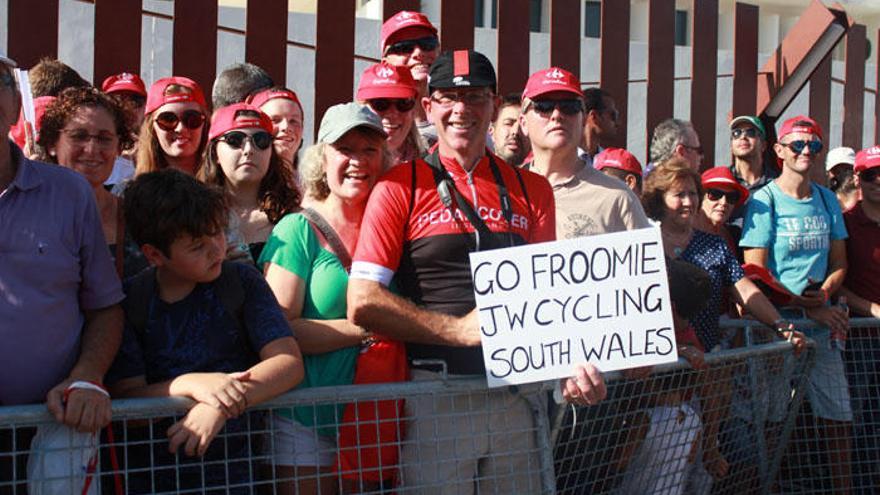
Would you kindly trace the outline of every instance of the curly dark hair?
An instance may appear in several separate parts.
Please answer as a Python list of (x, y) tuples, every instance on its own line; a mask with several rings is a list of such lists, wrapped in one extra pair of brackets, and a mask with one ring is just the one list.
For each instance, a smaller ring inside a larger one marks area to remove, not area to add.
[(662, 221), (665, 211), (664, 195), (672, 186), (675, 182), (680, 180), (685, 181), (689, 179), (693, 181), (698, 197), (702, 197), (702, 186), (700, 174), (693, 169), (687, 161), (678, 157), (667, 160), (652, 170), (644, 180), (643, 191), (641, 198), (645, 213), (654, 220)]
[(93, 87), (73, 87), (63, 90), (55, 101), (51, 102), (41, 120), (41, 126), (37, 144), (40, 148), (38, 151), (43, 159), (55, 161), (54, 157), (50, 157), (46, 151), (58, 142), (61, 132), (75, 113), (81, 108), (102, 108), (108, 111), (114, 122), (116, 134), (119, 140), (120, 150), (130, 147), (133, 142), (128, 116), (123, 108), (113, 99), (101, 91)]
[[(286, 215), (293, 212), (299, 208), (302, 198), (301, 193), (295, 182), (292, 172), (282, 161), (275, 151), (274, 147), (270, 147), (271, 153), (268, 170), (261, 182), (258, 191), (258, 199), (260, 203), (260, 210), (266, 214), (270, 223), (276, 224)], [(209, 141), (204, 161), (198, 172), (197, 177), (205, 183), (218, 186), (228, 192), (226, 177), (218, 161), (216, 149), (219, 137)]]
[(174, 168), (142, 174), (131, 181), (126, 189), (124, 200), (124, 207), (126, 226), (134, 241), (140, 246), (149, 244), (157, 248), (166, 256), (170, 256), (169, 246), (179, 237), (186, 234), (195, 237), (215, 235), (225, 229), (228, 221), (228, 208), (225, 196), (217, 187), (201, 183), (192, 177)]

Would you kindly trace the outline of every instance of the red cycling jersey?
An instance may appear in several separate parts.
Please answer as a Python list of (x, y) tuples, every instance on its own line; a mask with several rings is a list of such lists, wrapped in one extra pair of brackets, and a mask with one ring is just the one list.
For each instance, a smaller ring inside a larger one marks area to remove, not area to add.
[[(395, 166), (378, 181), (370, 197), (361, 226), (361, 234), (353, 260), (351, 277), (372, 280), (388, 285), (394, 277), (400, 294), (427, 309), (457, 316), (465, 315), (475, 307), (468, 253), (485, 248), (486, 244), (461, 210), (450, 211), (441, 201), (430, 165), (421, 159)], [(515, 169), (493, 156), (509, 196), (512, 214), (509, 223), (502, 212), (499, 190), (487, 155), (468, 173), (453, 159), (441, 158), (441, 162), (461, 194), (474, 208), (491, 232), (505, 234), (512, 245), (555, 240), (555, 208), (552, 190), (546, 179), (532, 172)], [(465, 349), (442, 346), (409, 344), (408, 353), (412, 359), (445, 359), (451, 373), (484, 373), (480, 347)]]

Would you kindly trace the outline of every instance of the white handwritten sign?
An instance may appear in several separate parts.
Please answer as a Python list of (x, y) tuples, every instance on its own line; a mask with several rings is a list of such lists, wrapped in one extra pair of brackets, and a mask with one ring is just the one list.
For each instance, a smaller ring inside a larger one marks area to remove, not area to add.
[(637, 230), (488, 251), (470, 253), (470, 262), (482, 336), (482, 346), (488, 382), (491, 387), (548, 380), (570, 376), (575, 364), (589, 362), (606, 371), (654, 365), (678, 360), (670, 302), (665, 261), (659, 228)]

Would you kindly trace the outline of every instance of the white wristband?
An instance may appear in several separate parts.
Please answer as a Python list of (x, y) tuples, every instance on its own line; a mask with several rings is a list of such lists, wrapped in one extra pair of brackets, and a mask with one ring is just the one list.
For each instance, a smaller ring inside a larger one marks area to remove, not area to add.
[(87, 389), (96, 391), (100, 392), (109, 398), (110, 396), (109, 392), (106, 389), (99, 385), (86, 381), (75, 381), (69, 385), (66, 390), (68, 393), (74, 389)]

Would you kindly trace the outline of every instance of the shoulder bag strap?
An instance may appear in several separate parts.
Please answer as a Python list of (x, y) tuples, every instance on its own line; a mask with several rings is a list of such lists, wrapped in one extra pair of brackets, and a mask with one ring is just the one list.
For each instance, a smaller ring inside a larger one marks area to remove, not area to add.
[(333, 250), (346, 270), (349, 271), (351, 266), (351, 256), (347, 249), (332, 227), (318, 212), (311, 208), (304, 208), (300, 211), (313, 226), (323, 235), (331, 249)]

